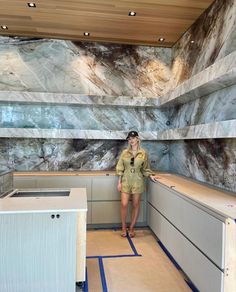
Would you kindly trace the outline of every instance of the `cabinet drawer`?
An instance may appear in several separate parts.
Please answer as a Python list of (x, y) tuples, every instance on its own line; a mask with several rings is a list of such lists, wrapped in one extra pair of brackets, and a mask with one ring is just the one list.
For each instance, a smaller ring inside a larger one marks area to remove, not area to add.
[(154, 184), (150, 184), (150, 189), (148, 201), (165, 217), (178, 229), (219, 267), (223, 269), (224, 265), (224, 238), (225, 224), (221, 221), (183, 198), (173, 190), (159, 184), (158, 183)]
[(148, 203), (148, 214), (149, 214), (148, 218), (149, 226), (161, 241), (177, 262), (193, 282), (196, 287), (201, 291), (208, 292), (219, 292), (223, 291), (223, 273), (188, 240), (171, 224), (157, 211), (150, 205)]
[[(120, 208), (121, 204), (120, 201), (114, 201), (112, 202), (92, 202), (92, 224), (115, 223), (121, 223)], [(141, 222), (145, 221), (144, 218), (144, 206), (143, 202), (141, 202), (140, 211), (139, 217), (137, 222)], [(130, 221), (131, 215), (131, 209), (129, 204), (129, 209), (127, 219), (128, 217), (128, 221)]]

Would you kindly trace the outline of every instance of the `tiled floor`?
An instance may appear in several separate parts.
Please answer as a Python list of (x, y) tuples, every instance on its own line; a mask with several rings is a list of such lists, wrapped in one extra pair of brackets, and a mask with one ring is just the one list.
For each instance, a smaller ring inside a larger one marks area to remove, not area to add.
[(161, 292), (183, 292), (192, 291), (187, 284), (181, 271), (177, 269), (160, 247), (152, 233), (149, 229), (140, 229), (136, 231), (136, 237), (132, 239), (126, 238), (121, 238), (119, 230), (100, 230), (88, 231), (87, 236), (87, 281), (85, 291), (94, 292), (148, 292), (156, 291)]

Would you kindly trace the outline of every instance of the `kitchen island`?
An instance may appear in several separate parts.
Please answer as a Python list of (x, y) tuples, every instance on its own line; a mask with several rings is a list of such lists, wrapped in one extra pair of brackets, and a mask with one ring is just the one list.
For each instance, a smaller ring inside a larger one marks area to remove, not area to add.
[(1, 234), (0, 247), (1, 252), (0, 257), (1, 266), (0, 275), (0, 291), (3, 292), (53, 292), (74, 292), (76, 288), (76, 282), (80, 282), (85, 281), (86, 232), (87, 197), (85, 188), (74, 188), (70, 189), (54, 189), (52, 195), (52, 189), (16, 190), (9, 193), (4, 197), (0, 199), (0, 230)]

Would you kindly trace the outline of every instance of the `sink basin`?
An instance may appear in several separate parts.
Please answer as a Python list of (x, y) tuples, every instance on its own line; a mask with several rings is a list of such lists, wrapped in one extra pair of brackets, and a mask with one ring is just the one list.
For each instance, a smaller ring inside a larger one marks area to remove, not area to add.
[(13, 193), (10, 197), (66, 197), (70, 195), (70, 191), (53, 191), (47, 190), (41, 191), (17, 191)]

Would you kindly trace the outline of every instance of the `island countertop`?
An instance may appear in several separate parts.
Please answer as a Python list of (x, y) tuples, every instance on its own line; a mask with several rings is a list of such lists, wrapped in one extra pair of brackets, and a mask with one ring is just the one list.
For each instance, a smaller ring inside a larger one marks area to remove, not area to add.
[[(236, 218), (236, 194), (204, 183), (202, 183), (196, 180), (185, 177), (175, 174), (164, 172), (155, 171), (158, 177), (159, 177), (158, 182), (168, 187), (170, 187), (190, 199), (226, 217), (229, 217), (235, 220)], [(14, 177), (21, 177), (28, 176), (32, 177), (43, 176), (116, 176), (116, 172), (114, 170), (106, 171), (92, 170), (90, 171), (33, 171), (15, 172), (13, 173)]]
[[(69, 196), (52, 196), (54, 197), (47, 196), (43, 197), (39, 196), (31, 197), (11, 197), (12, 192), (3, 198), (0, 199), (0, 214), (25, 213), (31, 213), (54, 212), (76, 212), (80, 211), (87, 212), (87, 205), (86, 188), (72, 188), (70, 189), (66, 189), (70, 192)], [(65, 189), (53, 189), (32, 189), (32, 191), (45, 191), (45, 190), (65, 191)], [(27, 189), (28, 192), (31, 189)]]

